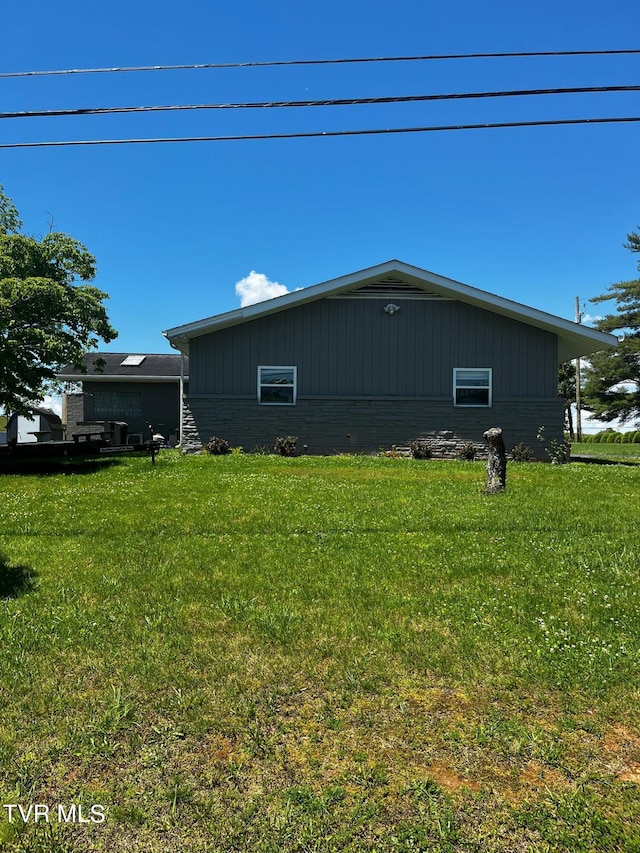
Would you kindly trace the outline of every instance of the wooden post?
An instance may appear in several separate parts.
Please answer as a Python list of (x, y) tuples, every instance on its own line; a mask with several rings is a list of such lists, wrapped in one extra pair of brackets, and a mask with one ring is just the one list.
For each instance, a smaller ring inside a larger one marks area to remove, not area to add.
[(506, 485), (506, 470), (507, 464), (505, 447), (502, 435), (502, 429), (495, 427), (488, 430), (484, 433), (484, 437), (489, 447), (489, 456), (487, 466), (487, 487), (485, 491), (486, 494), (492, 494), (505, 491)]

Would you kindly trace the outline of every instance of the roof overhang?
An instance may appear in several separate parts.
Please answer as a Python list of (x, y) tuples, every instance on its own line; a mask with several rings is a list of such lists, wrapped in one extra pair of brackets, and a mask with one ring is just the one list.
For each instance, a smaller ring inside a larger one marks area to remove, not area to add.
[(169, 329), (162, 332), (172, 346), (188, 356), (191, 339), (324, 298), (339, 295), (388, 275), (396, 275), (417, 287), (546, 330), (558, 336), (558, 359), (562, 362), (616, 346), (618, 341), (616, 337), (453, 280), (397, 260), (391, 261), (242, 308)]
[[(56, 377), (59, 381), (72, 383), (83, 382), (116, 383), (114, 382), (139, 383), (180, 383), (180, 376), (148, 376), (132, 375), (128, 374), (124, 375), (110, 374), (88, 374), (60, 374)], [(184, 381), (188, 381), (188, 376), (184, 376)]]

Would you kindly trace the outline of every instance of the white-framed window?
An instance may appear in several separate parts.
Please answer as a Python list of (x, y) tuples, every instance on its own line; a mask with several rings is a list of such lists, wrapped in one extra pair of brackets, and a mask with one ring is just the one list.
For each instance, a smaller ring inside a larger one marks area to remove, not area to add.
[(492, 405), (492, 368), (453, 368), (453, 400), (455, 406), (474, 407), (488, 407)]
[(297, 368), (293, 366), (258, 366), (258, 400), (260, 404), (283, 405), (292, 405), (296, 404), (297, 380)]

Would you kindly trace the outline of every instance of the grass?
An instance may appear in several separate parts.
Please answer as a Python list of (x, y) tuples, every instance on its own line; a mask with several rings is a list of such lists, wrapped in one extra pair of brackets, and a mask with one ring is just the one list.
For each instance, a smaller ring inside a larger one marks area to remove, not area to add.
[(574, 442), (572, 445), (572, 453), (576, 455), (597, 457), (596, 458), (630, 461), (640, 461), (640, 444), (624, 444), (581, 442)]
[(510, 464), (506, 494), (486, 497), (484, 464), (353, 457), (283, 459), (275, 456), (181, 457), (167, 451), (153, 468), (147, 459), (130, 459), (96, 470), (2, 476), (0, 539), (0, 793), (3, 803), (104, 806), (104, 823), (10, 822), (0, 812), (0, 849), (15, 851), (337, 851), (640, 851), (639, 603), (638, 568), (640, 474), (633, 466)]

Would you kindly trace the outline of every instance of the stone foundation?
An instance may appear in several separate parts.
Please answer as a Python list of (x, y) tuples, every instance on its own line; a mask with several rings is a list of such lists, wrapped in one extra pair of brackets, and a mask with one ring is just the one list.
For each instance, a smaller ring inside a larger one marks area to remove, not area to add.
[(295, 406), (258, 405), (254, 397), (221, 398), (211, 395), (188, 395), (185, 399), (182, 444), (184, 452), (198, 452), (213, 435), (228, 440), (232, 447), (241, 446), (245, 452), (272, 450), (277, 437), (297, 436), (298, 454), (329, 455), (340, 453), (375, 453), (395, 447), (408, 447), (412, 440), (425, 439), (432, 445), (434, 458), (455, 458), (462, 446), (471, 441), (478, 449), (480, 458), (488, 454), (483, 435), (486, 430), (497, 425), (502, 428), (507, 451), (520, 442), (530, 447), (538, 459), (548, 459), (537, 437), (538, 429), (544, 425), (546, 440), (563, 440), (563, 402), (558, 398), (540, 399), (495, 400), (489, 408), (454, 407), (450, 399), (405, 399), (383, 398), (373, 399), (299, 398)]

